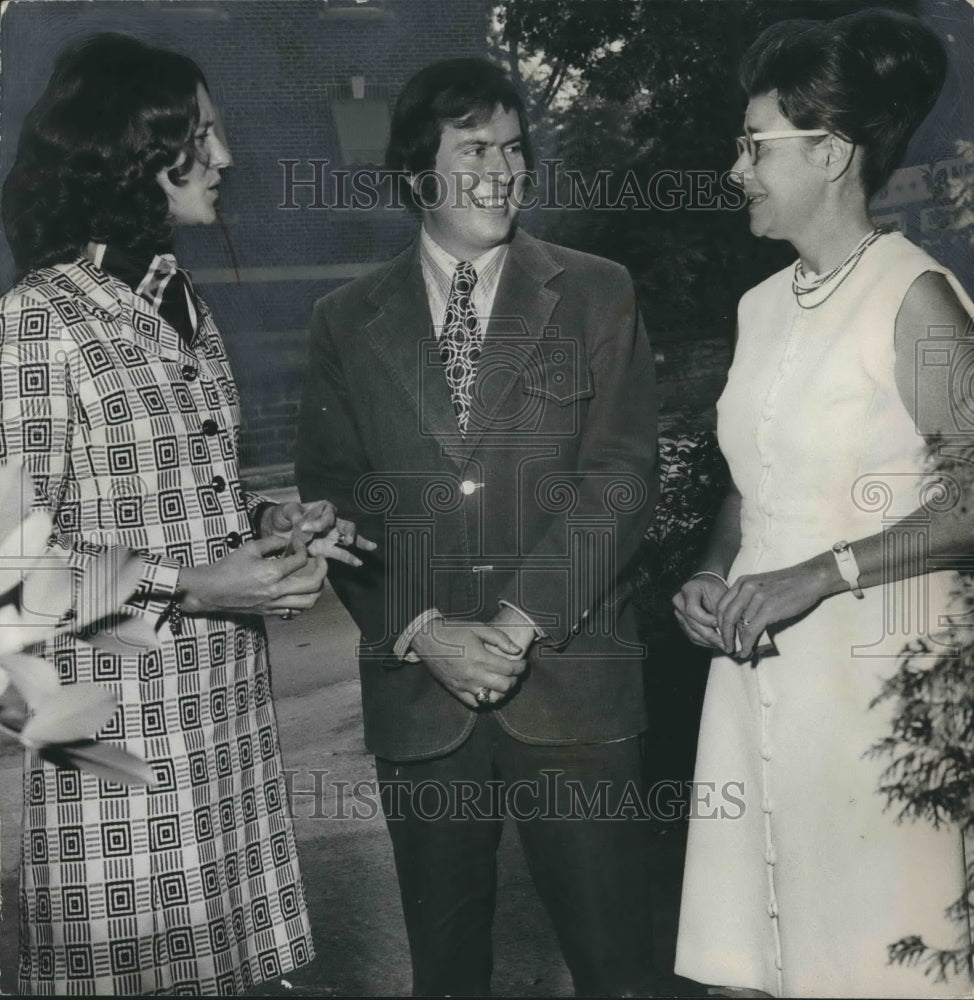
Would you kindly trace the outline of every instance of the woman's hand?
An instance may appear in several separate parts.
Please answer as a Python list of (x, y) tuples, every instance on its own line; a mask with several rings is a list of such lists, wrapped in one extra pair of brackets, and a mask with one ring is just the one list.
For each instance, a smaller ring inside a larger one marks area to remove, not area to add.
[(691, 577), (673, 599), (677, 620), (687, 637), (697, 645), (728, 652), (717, 629), (716, 607), (727, 588), (726, 581), (717, 570), (732, 566), (740, 547), (741, 497), (737, 489), (731, 485), (717, 515), (707, 546), (699, 565), (714, 568), (701, 571)]
[(307, 545), (309, 553), (316, 557), (336, 560), (357, 567), (362, 565), (362, 561), (345, 547), (352, 545), (365, 551), (371, 551), (377, 548), (377, 544), (358, 534), (354, 523), (343, 519), (338, 519), (334, 527), (322, 537), (317, 537)]
[(303, 503), (295, 501), (269, 505), (263, 515), (260, 527), (261, 537), (268, 537), (273, 534), (279, 535), (289, 540), (293, 531), (298, 530), (304, 537), (300, 539), (305, 545), (315, 534), (325, 534), (335, 526), (337, 519), (336, 506), (326, 499), (312, 503)]
[(690, 578), (673, 598), (673, 603), (677, 620), (687, 637), (695, 644), (728, 652), (732, 652), (723, 643), (721, 634), (718, 628), (717, 609), (719, 601), (728, 590), (727, 585), (715, 576), (707, 574)]
[(264, 516), (261, 527), (262, 536), (277, 535), (297, 544), (306, 545), (311, 556), (335, 559), (353, 566), (362, 566), (361, 560), (348, 550), (347, 546), (355, 546), (369, 552), (377, 547), (375, 543), (357, 534), (355, 522), (337, 516), (336, 506), (326, 499), (311, 503), (290, 502), (271, 506)]
[(311, 608), (320, 595), (327, 573), (327, 565), (324, 558), (312, 556), (302, 544), (294, 553), (272, 558), (285, 550), (289, 543), (288, 538), (273, 534), (268, 537), (249, 541), (214, 563), (184, 568), (179, 573), (179, 584), (183, 594), (181, 605), (186, 614), (208, 613), (278, 615), (291, 617), (292, 613)]
[(844, 586), (837, 572), (831, 552), (826, 552), (802, 563), (776, 571), (739, 577), (722, 596), (717, 605), (717, 624), (725, 651), (734, 651), (736, 636), (740, 639), (739, 657), (745, 660), (752, 655), (755, 644), (768, 626), (800, 616), (831, 594), (838, 592)]

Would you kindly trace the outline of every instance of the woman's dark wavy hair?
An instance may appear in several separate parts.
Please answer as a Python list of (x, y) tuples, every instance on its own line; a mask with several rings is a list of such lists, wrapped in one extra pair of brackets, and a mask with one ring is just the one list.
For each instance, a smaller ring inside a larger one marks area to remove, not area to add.
[(824, 129), (850, 140), (863, 150), (861, 180), (867, 199), (883, 187), (901, 161), (913, 133), (935, 104), (946, 76), (947, 62), (945, 50), (936, 34), (912, 16), (871, 7), (830, 21), (793, 20), (776, 23), (767, 28), (748, 49), (741, 66), (741, 83), (750, 98), (776, 89), (780, 112), (799, 129)]
[[(170, 168), (170, 179), (178, 185), (195, 161), (194, 135), (199, 122), (196, 86), (207, 83), (198, 66), (186, 56), (153, 46), (123, 34), (105, 33), (87, 37), (60, 54), (47, 88), (24, 122), (15, 163), (2, 187), (2, 224), (19, 272), (74, 259), (90, 240), (108, 243), (131, 252), (156, 251), (171, 244), (168, 200), (156, 177), (160, 170)], [(182, 152), (187, 156), (179, 168), (173, 167)]]
[[(400, 189), (408, 204), (417, 210), (420, 203), (402, 172), (417, 174), (433, 169), (444, 125), (449, 124), (458, 128), (470, 128), (488, 121), (499, 104), (506, 111), (515, 110), (519, 121), (523, 154), (527, 169), (532, 171), (534, 163), (525, 104), (514, 83), (499, 66), (481, 58), (458, 58), (434, 63), (417, 72), (406, 84), (395, 105), (385, 160), (386, 168), (399, 173)], [(427, 201), (428, 192), (424, 190), (421, 197)]]

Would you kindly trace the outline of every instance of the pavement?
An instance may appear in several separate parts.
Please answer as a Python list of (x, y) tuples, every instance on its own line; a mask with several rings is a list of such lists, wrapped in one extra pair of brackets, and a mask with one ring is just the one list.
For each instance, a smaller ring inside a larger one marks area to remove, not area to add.
[[(285, 766), (292, 773), (292, 805), (298, 849), (318, 957), (282, 982), (269, 983), (253, 991), (254, 995), (352, 996), (402, 996), (410, 994), (410, 965), (390, 844), (374, 793), (375, 767), (363, 744), (359, 681), (354, 652), (358, 632), (329, 587), (314, 609), (289, 622), (269, 618), (273, 686)], [(505, 997), (569, 997), (574, 993), (549, 920), (535, 894), (516, 833), (508, 824), (500, 845), (493, 995)], [(16, 993), (17, 885), (21, 805), (21, 756), (15, 744), (6, 740), (0, 748), (0, 993)], [(656, 957), (661, 969), (672, 970), (685, 832), (682, 823), (660, 824), (647, 833), (655, 839)], [(673, 978), (666, 995), (704, 996), (702, 986)]]

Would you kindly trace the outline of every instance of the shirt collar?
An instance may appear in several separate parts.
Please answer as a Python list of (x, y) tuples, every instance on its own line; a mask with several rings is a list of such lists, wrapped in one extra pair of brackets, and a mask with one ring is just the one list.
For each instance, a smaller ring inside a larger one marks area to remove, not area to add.
[(173, 253), (138, 254), (101, 243), (90, 242), (86, 249), (86, 256), (99, 269), (123, 282), (140, 298), (146, 302), (174, 328), (187, 345), (193, 344), (199, 325), (198, 301), (188, 273), (179, 268)]
[(175, 256), (171, 253), (134, 253), (101, 243), (88, 243), (85, 255), (96, 267), (122, 280), (137, 294), (144, 296), (147, 283), (153, 281), (165, 283), (172, 274), (179, 270)]
[[(445, 250), (431, 237), (424, 226), (421, 231), (420, 255), (422, 263), (429, 269), (429, 275), (448, 296), (456, 267), (460, 261)], [(508, 247), (506, 243), (494, 247), (470, 261), (477, 273), (478, 285), (483, 287), (492, 286), (496, 281), (506, 258)]]

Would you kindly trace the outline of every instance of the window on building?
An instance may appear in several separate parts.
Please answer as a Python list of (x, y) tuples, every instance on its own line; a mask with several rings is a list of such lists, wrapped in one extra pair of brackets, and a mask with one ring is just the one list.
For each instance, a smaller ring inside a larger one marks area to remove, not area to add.
[(362, 165), (382, 165), (389, 134), (390, 116), (388, 99), (384, 97), (362, 97), (332, 99), (330, 105), (343, 165), (351, 167)]

